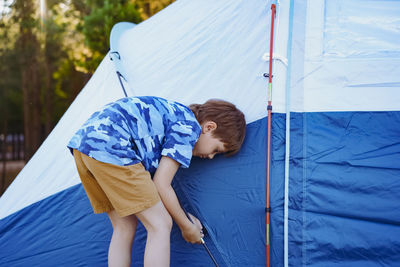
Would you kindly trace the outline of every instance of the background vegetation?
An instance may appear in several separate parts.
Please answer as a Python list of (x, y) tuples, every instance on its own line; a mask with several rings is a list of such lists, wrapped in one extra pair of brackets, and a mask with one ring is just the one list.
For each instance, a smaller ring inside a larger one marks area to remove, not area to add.
[(68, 107), (89, 79), (109, 49), (109, 38), (111, 29), (114, 24), (121, 21), (126, 21), (138, 23), (150, 17), (175, 0), (0, 0), (0, 140), (3, 164), (2, 187), (5, 183), (5, 164), (7, 148), (4, 143), (6, 135), (18, 133), (24, 136), (24, 161), (29, 160), (53, 128)]

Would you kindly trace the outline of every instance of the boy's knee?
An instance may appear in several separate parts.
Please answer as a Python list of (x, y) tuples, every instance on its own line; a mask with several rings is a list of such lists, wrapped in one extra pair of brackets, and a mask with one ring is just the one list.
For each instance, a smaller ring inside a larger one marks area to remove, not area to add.
[(136, 221), (128, 220), (124, 221), (122, 221), (114, 222), (113, 226), (114, 230), (114, 232), (118, 232), (129, 236), (134, 234), (136, 231), (137, 222)]
[(167, 213), (165, 214), (163, 214), (157, 218), (154, 218), (153, 222), (151, 222), (151, 226), (146, 229), (148, 232), (160, 233), (170, 233), (172, 228), (172, 224), (173, 224), (171, 216)]
[(161, 229), (160, 230), (171, 232), (172, 226), (173, 223), (172, 218), (169, 213), (165, 213), (167, 214), (163, 214), (163, 215), (160, 219), (159, 225), (157, 226)]
[(143, 211), (137, 214), (138, 219), (142, 222), (148, 233), (166, 232), (170, 233), (172, 228), (172, 220), (171, 216), (166, 209), (161, 201), (155, 205), (150, 208)]
[(166, 222), (166, 226), (169, 232), (171, 232), (173, 223), (172, 217), (168, 214), (168, 217)]

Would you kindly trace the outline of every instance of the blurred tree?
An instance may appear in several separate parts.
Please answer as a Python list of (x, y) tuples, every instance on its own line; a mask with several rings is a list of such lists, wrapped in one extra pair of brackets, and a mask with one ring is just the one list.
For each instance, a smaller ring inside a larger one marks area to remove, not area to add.
[[(1, 74), (0, 83), (0, 131), (4, 133), (5, 121), (9, 132), (24, 132), (25, 138), (25, 149), (26, 161), (30, 158), (88, 80), (108, 51), (111, 28), (118, 22), (125, 21), (137, 23), (151, 16), (174, 1), (170, 0), (45, 0), (44, 2), (36, 0), (1, 0), (0, 29), (0, 70)], [(46, 9), (40, 9), (40, 3), (46, 3)]]
[(86, 0), (84, 6), (78, 1), (73, 1), (75, 7), (85, 14), (82, 22), (80, 26), (85, 37), (85, 43), (92, 52), (90, 56), (85, 58), (85, 62), (81, 62), (81, 66), (85, 68), (88, 72), (93, 73), (109, 50), (109, 39), (112, 27), (117, 23), (123, 21), (138, 23), (142, 20), (140, 14), (137, 9), (137, 7), (133, 2), (124, 0), (117, 1), (107, 0), (102, 1), (96, 0)]
[[(22, 92), (20, 89), (20, 70), (19, 68), (17, 51), (14, 49), (16, 36), (18, 33), (18, 28), (16, 24), (10, 23), (11, 19), (10, 15), (6, 13), (2, 13), (0, 19), (0, 71), (1, 75), (0, 84), (0, 124), (5, 125), (6, 120), (8, 125), (8, 131), (14, 133), (22, 132), (23, 128), (22, 123), (23, 123), (22, 108)], [(0, 133), (4, 133), (4, 130), (0, 127)], [(8, 10), (6, 5), (2, 10)]]
[(25, 140), (25, 158), (29, 159), (41, 144), (41, 126), (40, 83), (40, 74), (39, 65), (40, 45), (36, 35), (38, 27), (37, 19), (35, 19), (36, 7), (32, 0), (16, 0), (13, 5), (15, 12), (14, 19), (15, 23), (19, 25), (19, 34), (16, 41), (15, 49), (17, 52), (18, 57), (17, 58), (20, 65), (21, 81), (21, 87), (23, 95), (24, 132)]
[[(75, 88), (82, 88), (84, 84), (88, 79), (87, 74), (74, 69), (72, 55), (69, 51), (75, 49), (80, 49), (81, 47), (72, 44), (77, 41), (74, 25), (78, 23), (79, 19), (68, 15), (69, 9), (64, 0), (47, 0), (47, 7), (42, 15), (41, 32), (39, 34), (42, 46), (41, 52), (42, 86), (42, 98), (43, 107), (42, 120), (44, 124), (44, 136), (48, 135), (56, 123), (78, 92)], [(69, 71), (65, 71), (66, 65), (70, 67)]]
[[(121, 21), (126, 21), (137, 23), (150, 17), (173, 2), (173, 0), (15, 0), (0, 0), (0, 120), (0, 139), (8, 133), (24, 133), (25, 160), (29, 160), (41, 143), (81, 90), (108, 51), (110, 31), (114, 24)], [(2, 173), (0, 190), (9, 185), (5, 183), (5, 173)], [(46, 3), (46, 9), (40, 8), (40, 4)], [(5, 151), (0, 145), (0, 150)]]
[(50, 132), (54, 125), (53, 117), (54, 112), (55, 92), (54, 94), (55, 81), (53, 77), (53, 74), (56, 70), (59, 64), (60, 60), (66, 56), (62, 46), (64, 27), (57, 23), (57, 9), (54, 7), (62, 1), (53, 1), (47, 1), (47, 8), (42, 10), (43, 14), (41, 14), (41, 34), (40, 34), (42, 46), (41, 57), (42, 75), (41, 84), (42, 100), (44, 111), (42, 115), (44, 123), (44, 129), (46, 137)]
[[(0, 193), (3, 192), (6, 186), (6, 159), (7, 152), (6, 137), (8, 133), (13, 133), (18, 132), (23, 129), (20, 125), (22, 124), (20, 108), (22, 105), (19, 101), (21, 97), (15, 94), (19, 90), (15, 90), (19, 85), (18, 68), (18, 64), (16, 64), (16, 58), (15, 51), (12, 49), (14, 45), (11, 40), (7, 42), (0, 42), (0, 72), (2, 76), (0, 80), (0, 150), (2, 161), (1, 183), (0, 188)], [(15, 30), (8, 22), (9, 18), (4, 12), (0, 18), (0, 40), (9, 40), (13, 35), (13, 30)]]
[(145, 20), (152, 16), (170, 4), (176, 1), (174, 0), (136, 0), (134, 1), (137, 6), (143, 20)]

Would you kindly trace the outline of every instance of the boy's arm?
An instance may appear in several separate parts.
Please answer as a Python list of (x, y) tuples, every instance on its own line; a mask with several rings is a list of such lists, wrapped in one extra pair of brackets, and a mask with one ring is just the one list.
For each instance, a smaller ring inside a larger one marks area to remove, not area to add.
[(186, 241), (193, 243), (199, 243), (201, 238), (201, 226), (191, 223), (183, 210), (180, 205), (176, 194), (171, 185), (173, 179), (180, 165), (177, 161), (165, 156), (163, 156), (160, 161), (157, 169), (154, 176), (153, 180), (155, 184), (164, 205), (170, 214), (181, 230), (184, 237)]

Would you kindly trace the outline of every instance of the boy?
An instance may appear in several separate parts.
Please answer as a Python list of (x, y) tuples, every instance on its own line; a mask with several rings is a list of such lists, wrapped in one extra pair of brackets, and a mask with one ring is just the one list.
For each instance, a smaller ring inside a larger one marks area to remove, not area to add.
[(181, 104), (156, 97), (128, 97), (106, 105), (99, 111), (94, 113), (69, 142), (68, 146), (73, 153), (81, 180), (95, 213), (107, 212), (113, 227), (113, 233), (109, 248), (108, 259), (109, 266), (130, 266), (131, 258), (131, 250), (138, 219), (142, 222), (147, 232), (147, 239), (143, 266), (169, 266), (170, 248), (170, 233), (172, 225), (172, 217), (179, 227), (185, 240), (192, 243), (199, 243), (203, 236), (201, 223), (193, 215), (189, 215), (194, 223), (189, 220), (179, 204), (177, 197), (171, 185), (172, 180), (179, 166), (188, 167), (192, 156), (212, 159), (216, 154), (223, 153), (231, 155), (239, 150), (244, 140), (246, 123), (243, 113), (232, 104), (221, 100), (210, 100), (203, 104), (195, 104), (188, 107)]

